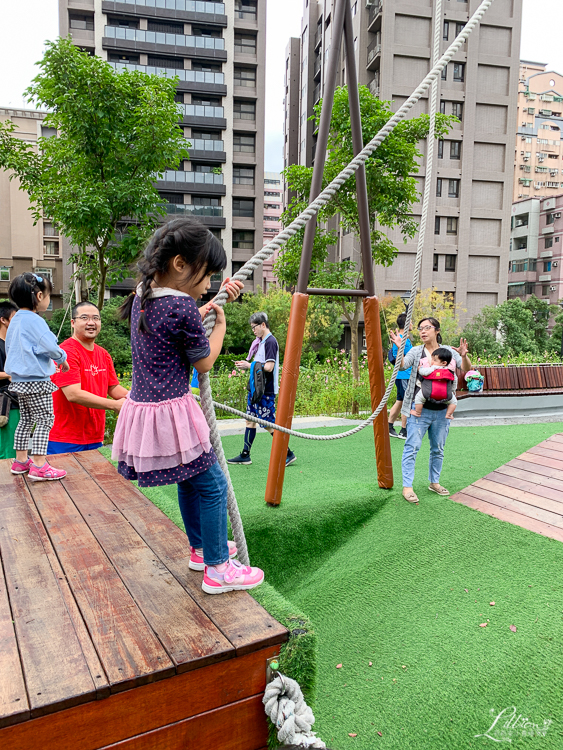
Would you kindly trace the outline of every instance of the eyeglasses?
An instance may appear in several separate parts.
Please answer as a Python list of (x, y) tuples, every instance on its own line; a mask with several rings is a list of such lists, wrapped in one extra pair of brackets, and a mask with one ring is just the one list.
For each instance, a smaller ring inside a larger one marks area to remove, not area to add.
[(255, 328), (260, 327), (258, 326), (262, 324), (252, 324), (250, 327), (252, 328), (250, 329), (254, 331)]
[(76, 320), (79, 320), (83, 322), (87, 322), (91, 321), (96, 322), (100, 322), (102, 318), (98, 315), (89, 316), (85, 315), (81, 315), (76, 318)]
[(419, 326), (417, 330), (420, 332), (424, 332), (429, 331), (435, 328), (435, 327), (431, 325), (427, 325), (429, 326), (420, 327)]

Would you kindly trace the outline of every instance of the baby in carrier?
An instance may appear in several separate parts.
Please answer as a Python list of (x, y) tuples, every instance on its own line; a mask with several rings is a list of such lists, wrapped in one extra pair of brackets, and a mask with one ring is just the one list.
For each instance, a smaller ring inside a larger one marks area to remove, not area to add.
[(446, 419), (453, 419), (453, 414), (457, 405), (457, 401), (453, 387), (455, 377), (454, 373), (449, 367), (452, 360), (452, 354), (448, 349), (441, 347), (432, 352), (430, 367), (419, 366), (418, 371), (417, 385), (418, 389), (415, 398), (414, 412), (416, 416), (421, 416), (423, 405), (427, 402), (434, 404), (447, 404)]

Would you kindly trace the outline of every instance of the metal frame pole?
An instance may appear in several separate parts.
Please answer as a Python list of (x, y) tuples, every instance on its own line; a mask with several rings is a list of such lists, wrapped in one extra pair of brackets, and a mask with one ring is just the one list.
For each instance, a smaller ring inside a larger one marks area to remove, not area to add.
[[(306, 225), (296, 291), (293, 296), (289, 322), (287, 339), (276, 419), (276, 423), (286, 427), (291, 427), (294, 410), (303, 340), (305, 329), (308, 300), (307, 290), (317, 221), (313, 219)], [(325, 73), (325, 85), (314, 166), (309, 198), (310, 203), (321, 193), (326, 151), (328, 140), (344, 24), (345, 7), (349, 4), (349, 0), (334, 0), (331, 48)], [(282, 492), (289, 436), (278, 431), (274, 431), (265, 496), (266, 502), (271, 505), (280, 505)]]
[[(363, 270), (364, 287), (368, 294), (363, 302), (363, 306), (372, 411), (375, 411), (385, 392), (385, 383), (383, 365), (383, 352), (380, 322), (379, 304), (376, 294), (371, 243), (371, 231), (365, 167), (363, 164), (356, 172), (356, 187), (360, 233), (360, 240)], [(350, 3), (346, 2), (344, 26), (344, 41), (346, 53), (350, 117), (354, 157), (363, 149), (363, 137), (353, 35), (353, 24)], [(393, 471), (387, 415), (385, 408), (373, 422), (375, 449), (378, 483), (381, 488), (389, 489), (393, 487)]]

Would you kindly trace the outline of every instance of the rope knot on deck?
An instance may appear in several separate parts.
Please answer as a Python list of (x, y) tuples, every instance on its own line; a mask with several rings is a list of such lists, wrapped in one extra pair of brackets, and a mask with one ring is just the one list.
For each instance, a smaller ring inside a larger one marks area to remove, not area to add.
[(299, 684), (295, 681), (278, 673), (277, 677), (267, 685), (263, 701), (266, 713), (276, 728), (278, 739), (283, 745), (295, 745), (300, 747), (321, 749), (326, 748), (325, 743), (317, 737), (311, 729), (315, 721), (311, 708), (306, 704)]

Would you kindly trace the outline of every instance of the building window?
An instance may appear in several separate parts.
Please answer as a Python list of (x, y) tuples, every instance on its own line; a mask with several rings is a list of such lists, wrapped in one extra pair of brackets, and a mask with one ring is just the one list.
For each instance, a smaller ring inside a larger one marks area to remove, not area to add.
[(237, 217), (254, 218), (254, 199), (239, 199), (233, 198), (233, 209), (232, 214)]
[(139, 64), (140, 60), (140, 56), (136, 54), (126, 53), (113, 53), (109, 52), (108, 55), (108, 61), (111, 62), (125, 64), (135, 65)]
[(232, 247), (235, 249), (241, 249), (254, 250), (254, 232), (245, 230), (244, 231), (238, 230), (233, 230), (232, 235)]
[(204, 196), (200, 196), (192, 195), (192, 205), (203, 206), (210, 206), (219, 207), (221, 204), (221, 199), (217, 197)]
[(453, 198), (459, 198), (459, 187), (460, 181), (455, 179), (450, 179), (448, 189), (448, 197)]
[(549, 225), (554, 223), (554, 214), (552, 213), (546, 215), (546, 225)]
[(238, 53), (256, 56), (256, 36), (248, 34), (239, 33), (235, 33), (235, 37), (234, 41), (235, 47), (235, 53)]
[(59, 245), (58, 241), (50, 240), (45, 240), (44, 243), (44, 255), (53, 256), (59, 257)]
[(553, 245), (553, 239), (552, 237), (549, 237), (545, 238), (545, 249), (548, 249), (552, 247)]
[(184, 203), (184, 197), (182, 193), (160, 192), (159, 194), (163, 202), (170, 204), (181, 205)]
[(197, 163), (192, 163), (192, 172), (203, 173), (212, 173), (215, 168), (216, 170), (217, 166), (213, 164)]
[(233, 167), (233, 184), (250, 185), (254, 185), (254, 167)]
[(184, 58), (176, 58), (148, 55), (148, 66), (155, 67), (162, 69), (184, 69)]
[(249, 102), (241, 100), (234, 100), (234, 105), (233, 115), (234, 119), (251, 120), (256, 120), (256, 102)]
[(220, 73), (222, 72), (222, 68), (221, 64), (217, 64), (204, 61), (200, 61), (192, 60), (191, 67), (192, 71), (205, 72)]
[[(184, 35), (184, 25), (180, 23), (176, 23), (167, 21), (159, 21), (148, 19), (147, 30), (155, 32)], [(192, 29), (192, 35), (196, 36), (198, 35), (196, 30)]]
[(442, 195), (442, 179), (440, 178), (437, 179), (436, 188), (436, 195), (437, 197), (441, 197)]
[(445, 258), (445, 271), (448, 272), (455, 272), (456, 268), (456, 264), (457, 256), (455, 255), (446, 255)]
[(236, 67), (235, 65), (234, 72), (234, 84), (238, 86), (252, 87), (256, 87), (256, 68), (252, 68)]
[(435, 218), (435, 226), (434, 233), (435, 235), (439, 235), (440, 233), (440, 218), (441, 217), (437, 216)]
[(107, 26), (126, 28), (135, 29), (139, 29), (139, 20), (131, 18), (122, 18), (111, 16), (107, 16)]
[(458, 217), (447, 217), (447, 234), (454, 235), (458, 234)]
[(38, 275), (42, 277), (48, 277), (51, 282), (52, 285), (53, 281), (53, 269), (45, 268), (35, 268), (33, 272)]
[(280, 193), (278, 192), (268, 191), (264, 191), (264, 196), (267, 197), (275, 197), (279, 199), (280, 199)]
[(446, 81), (447, 79), (447, 70), (448, 66), (447, 65), (442, 69), (441, 74), (441, 80)]
[(235, 0), (235, 18), (238, 18), (250, 20), (257, 20), (257, 0)]
[(221, 140), (221, 134), (216, 131), (211, 132), (199, 131), (192, 129), (192, 132), (190, 138), (194, 140), (202, 140), (217, 141)]
[(550, 261), (544, 261), (543, 264), (543, 269), (544, 273), (547, 272), (551, 272), (551, 268), (552, 262)]
[(73, 12), (69, 12), (69, 25), (70, 29), (85, 30), (94, 30), (94, 19), (93, 15), (82, 14)]
[(221, 99), (204, 95), (196, 95), (192, 94), (191, 99), (191, 104), (197, 106), (202, 106), (221, 107)]
[(439, 256), (438, 254), (434, 254), (433, 257), (433, 271), (436, 272), (438, 271)]
[(43, 236), (48, 236), (57, 237), (59, 233), (57, 229), (52, 222), (47, 221), (43, 221)]
[(549, 285), (542, 285), (542, 296), (549, 296), (550, 292), (549, 287)]
[(450, 159), (455, 160), (459, 160), (461, 152), (461, 142), (455, 141), (450, 141)]
[(456, 117), (457, 119), (461, 121), (463, 116), (463, 103), (461, 102), (452, 102), (452, 115)]
[(10, 268), (6, 267), (0, 267), (0, 281), (10, 281)]
[(255, 153), (255, 134), (246, 135), (234, 133), (233, 136), (233, 151), (238, 152)]
[(443, 28), (443, 39), (448, 41), (449, 37), (449, 23), (448, 21), (444, 21)]
[(463, 82), (464, 78), (465, 64), (463, 63), (453, 63), (453, 80), (457, 82)]
[(438, 140), (438, 159), (443, 159), (444, 147), (444, 142), (442, 139)]
[(465, 27), (466, 24), (461, 22), (456, 22), (456, 38), (462, 32)]
[(440, 113), (442, 114), (446, 114), (446, 101), (442, 100), (440, 102)]

